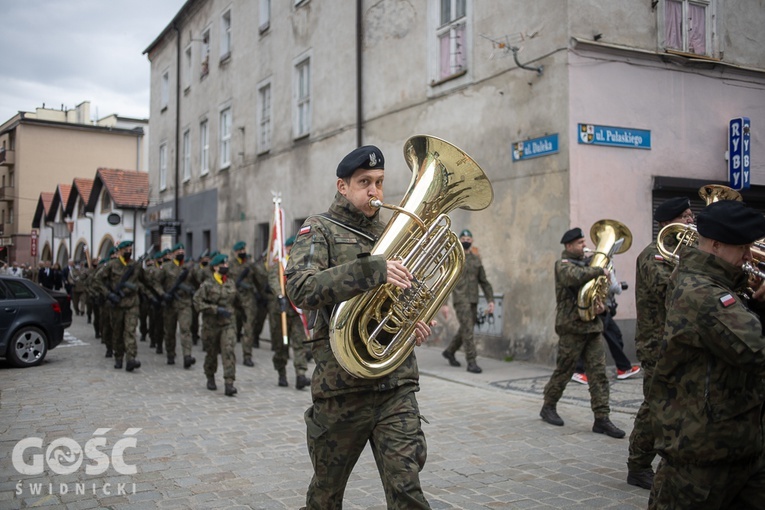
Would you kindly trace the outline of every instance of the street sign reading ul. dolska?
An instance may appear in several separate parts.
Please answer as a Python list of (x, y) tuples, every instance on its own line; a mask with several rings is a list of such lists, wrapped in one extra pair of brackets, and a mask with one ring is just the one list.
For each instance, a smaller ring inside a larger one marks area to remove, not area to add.
[(728, 172), (730, 187), (737, 190), (750, 188), (750, 170), (751, 166), (750, 149), (750, 119), (746, 117), (730, 119), (728, 131)]

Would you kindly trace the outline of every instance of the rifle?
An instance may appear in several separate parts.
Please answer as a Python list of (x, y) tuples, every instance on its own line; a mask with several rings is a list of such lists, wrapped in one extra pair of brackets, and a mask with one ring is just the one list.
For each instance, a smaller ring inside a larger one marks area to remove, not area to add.
[(176, 293), (183, 283), (188, 276), (189, 270), (187, 267), (184, 267), (171, 288), (166, 292), (164, 296), (164, 300), (168, 303), (174, 299)]
[(111, 291), (107, 297), (114, 305), (118, 304), (120, 300), (124, 297), (123, 288), (129, 287), (128, 280), (132, 275), (135, 269), (136, 264), (131, 264), (126, 270), (123, 274), (121, 278), (116, 287)]
[(250, 271), (250, 267), (246, 266), (240, 274), (235, 283), (236, 289), (241, 289), (248, 290), (252, 288), (249, 284), (245, 284), (243, 280), (246, 278)]

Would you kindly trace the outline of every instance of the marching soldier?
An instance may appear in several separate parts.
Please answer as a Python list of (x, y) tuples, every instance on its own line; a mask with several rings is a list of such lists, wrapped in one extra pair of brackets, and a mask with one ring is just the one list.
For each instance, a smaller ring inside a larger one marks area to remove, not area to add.
[[(163, 350), (164, 338), (164, 306), (149, 306), (149, 325), (150, 347), (155, 349), (156, 354), (161, 354), (165, 351)], [(157, 253), (153, 256), (153, 264), (148, 266), (146, 270), (146, 278), (150, 285), (155, 289), (161, 288), (160, 276), (162, 273), (162, 267), (166, 252), (164, 250)]]
[[(278, 385), (282, 387), (288, 386), (286, 367), (289, 357), (289, 349), (291, 345), (293, 352), (293, 364), (296, 376), (295, 388), (299, 390), (310, 385), (310, 381), (305, 375), (307, 368), (307, 363), (305, 354), (307, 337), (301, 315), (295, 309), (286, 296), (280, 294), (284, 284), (280, 280), (280, 268), (281, 262), (273, 262), (268, 272), (268, 283), (272, 291), (269, 319), (272, 349), (274, 353), (272, 361), (275, 369), (278, 373)], [(283, 336), (282, 313), (286, 313), (286, 322), (289, 345), (284, 344)], [(294, 235), (285, 241), (285, 250), (288, 257), (295, 240)]]
[(233, 247), (234, 256), (229, 265), (229, 273), (236, 286), (239, 297), (240, 306), (237, 312), (241, 317), (243, 328), (241, 339), (243, 356), (243, 364), (250, 367), (254, 366), (252, 359), (254, 315), (256, 306), (255, 297), (256, 292), (263, 292), (257, 279), (255, 265), (248, 261), (248, 255), (246, 251), (246, 245), (245, 241), (239, 241)]
[(218, 363), (217, 359), (220, 352), (223, 367), (224, 385), (224, 392), (226, 396), (233, 396), (238, 392), (234, 385), (236, 365), (235, 356), (235, 334), (233, 322), (233, 315), (238, 295), (235, 285), (228, 277), (227, 255), (218, 254), (211, 260), (210, 264), (212, 271), (210, 278), (206, 278), (193, 296), (194, 307), (202, 313), (202, 340), (205, 351), (204, 371), (207, 378), (207, 388), (213, 391), (217, 389), (215, 378)]
[(113, 303), (109, 302), (107, 298), (108, 293), (101, 283), (101, 279), (105, 271), (108, 264), (117, 257), (117, 251), (116, 247), (111, 247), (108, 252), (108, 256), (99, 261), (99, 265), (93, 282), (95, 290), (94, 290), (99, 309), (98, 325), (99, 329), (99, 335), (102, 342), (106, 347), (106, 357), (109, 358), (113, 357), (113, 346), (112, 313)]
[(190, 276), (191, 269), (185, 266), (185, 248), (183, 243), (178, 243), (171, 249), (172, 261), (164, 264), (162, 270), (158, 275), (160, 285), (163, 292), (164, 312), (164, 335), (167, 364), (172, 366), (175, 362), (176, 348), (176, 331), (180, 328), (181, 346), (184, 358), (184, 368), (189, 369), (196, 361), (192, 354), (191, 326), (192, 300), (194, 291)]
[[(564, 422), (557, 413), (556, 406), (573, 374), (578, 359), (583, 356), (588, 377), (592, 411), (596, 418), (591, 431), (608, 435), (615, 438), (624, 438), (625, 432), (610, 422), (609, 389), (605, 368), (605, 354), (601, 337), (603, 325), (599, 317), (586, 323), (579, 317), (577, 299), (580, 288), (589, 281), (601, 275), (609, 276), (609, 271), (605, 268), (588, 266), (584, 260), (585, 239), (581, 229), (576, 227), (566, 232), (561, 239), (564, 249), (560, 260), (555, 262), (555, 282), (557, 306), (555, 328), (560, 337), (555, 370), (544, 389), (544, 402), (540, 415), (545, 422), (558, 426), (563, 426)], [(606, 306), (600, 302), (597, 314), (604, 312)]]
[(112, 306), (111, 313), (111, 320), (113, 347), (116, 369), (122, 369), (123, 355), (126, 359), (125, 368), (129, 373), (142, 365), (136, 357), (137, 353), (136, 333), (138, 318), (138, 295), (147, 283), (142, 266), (132, 259), (133, 251), (133, 241), (126, 240), (120, 243), (117, 248), (116, 258), (105, 264), (102, 272), (98, 276), (99, 283)]
[(260, 348), (259, 340), (265, 324), (266, 318), (268, 319), (271, 294), (268, 284), (268, 273), (266, 259), (266, 252), (263, 252), (259, 258), (254, 262), (255, 276), (260, 285), (257, 289), (264, 289), (255, 291), (255, 305), (253, 332), (253, 348)]
[[(765, 219), (761, 213), (734, 200), (722, 200), (706, 206), (697, 216), (698, 245), (684, 248), (677, 267), (672, 274), (666, 302), (666, 321), (650, 388), (649, 403), (658, 452), (662, 459), (652, 487), (648, 508), (652, 510), (676, 509), (763, 508), (765, 504), (765, 461), (763, 427), (765, 408), (765, 336), (763, 330), (765, 287), (761, 278), (750, 279), (742, 268), (753, 262), (751, 244), (765, 235)], [(749, 285), (755, 289), (750, 299), (745, 293)]]
[(460, 240), (465, 253), (465, 264), (460, 278), (452, 291), (452, 301), (460, 327), (458, 332), (442, 355), (446, 358), (451, 366), (459, 367), (460, 363), (455, 358), (456, 352), (463, 344), (467, 363), (467, 371), (473, 373), (481, 373), (482, 369), (476, 363), (477, 354), (474, 341), (474, 329), (477, 315), (478, 291), (479, 285), (483, 291), (487, 302), (487, 313), (492, 315), (494, 310), (493, 289), (486, 276), (480, 257), (471, 250), (473, 238), (471, 232), (467, 229), (460, 232)]
[[(198, 290), (202, 283), (207, 277), (212, 275), (211, 271), (208, 264), (213, 257), (206, 248), (200, 256), (198, 264), (194, 265), (190, 277), (194, 291)], [(192, 301), (192, 317), (191, 326), (192, 344), (197, 346), (199, 339), (199, 311), (194, 307)]]

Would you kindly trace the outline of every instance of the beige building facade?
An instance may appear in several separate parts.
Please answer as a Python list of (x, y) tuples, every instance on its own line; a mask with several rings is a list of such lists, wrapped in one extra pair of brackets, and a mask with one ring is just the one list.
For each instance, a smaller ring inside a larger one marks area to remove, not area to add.
[[(700, 208), (697, 188), (709, 182), (728, 183), (727, 141), (730, 119), (751, 118), (748, 202), (765, 207), (765, 140), (757, 128), (765, 119), (765, 34), (761, 29), (765, 14), (758, 2), (659, 0), (655, 2), (572, 0), (510, 1), (468, 0), (305, 0), (299, 1), (189, 0), (145, 51), (152, 66), (149, 164), (152, 198), (147, 215), (149, 235), (183, 240), (195, 255), (207, 248), (228, 252), (235, 242), (244, 239), (256, 254), (265, 247), (275, 191), (281, 194), (289, 236), (307, 216), (326, 210), (335, 190), (334, 171), (340, 159), (359, 144), (377, 144), (386, 156), (386, 202), (399, 203), (411, 177), (402, 153), (404, 142), (414, 134), (434, 135), (456, 144), (479, 162), (494, 186), (495, 202), (483, 212), (452, 212), (454, 229), (470, 228), (501, 304), (496, 324), (479, 335), (479, 353), (553, 363), (556, 349), (553, 265), (561, 253), (560, 236), (574, 225), (586, 231), (601, 218), (619, 219), (631, 229), (634, 247), (613, 262), (621, 278), (633, 288), (635, 256), (654, 238), (653, 208), (664, 199), (684, 193)], [(621, 296), (618, 320), (629, 343), (634, 327), (634, 295), (630, 289)]]
[(123, 119), (112, 116), (105, 118), (103, 126), (91, 120), (89, 103), (85, 102), (71, 110), (61, 109), (37, 108), (35, 112), (20, 112), (0, 126), (0, 217), (1, 225), (0, 244), (3, 248), (0, 258), (10, 263), (15, 260), (20, 263), (37, 263), (42, 255), (38, 242), (40, 231), (31, 228), (40, 192), (51, 191), (59, 183), (70, 183), (77, 177), (92, 176), (99, 167), (127, 168), (145, 171), (147, 120)]

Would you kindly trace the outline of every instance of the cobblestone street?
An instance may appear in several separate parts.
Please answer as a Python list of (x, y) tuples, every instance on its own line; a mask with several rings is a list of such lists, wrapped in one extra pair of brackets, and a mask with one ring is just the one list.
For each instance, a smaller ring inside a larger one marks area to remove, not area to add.
[[(132, 373), (115, 369), (83, 317), (75, 317), (64, 344), (50, 352), (43, 366), (21, 370), (2, 362), (0, 373), (0, 508), (44, 507), (138, 509), (188, 508), (297, 509), (305, 503), (305, 492), (312, 472), (305, 444), (303, 413), (310, 403), (309, 390), (295, 391), (293, 373), (289, 371), (290, 388), (278, 388), (268, 342), (255, 351), (255, 368), (241, 366), (241, 347), (237, 345), (237, 397), (224, 397), (219, 367), (217, 392), (206, 390), (201, 346), (194, 347), (197, 364), (187, 371), (181, 363), (169, 366), (143, 342), (138, 345), (142, 368)], [(591, 432), (592, 419), (586, 387), (571, 383), (557, 409), (567, 424), (561, 428), (540, 421), (541, 391), (551, 372), (548, 367), (478, 358), (484, 372), (478, 376), (447, 365), (440, 348), (423, 346), (417, 350), (422, 376), (418, 395), (428, 444), (428, 460), (420, 477), (427, 497), (433, 509), (563, 508), (570, 509), (615, 508), (646, 508), (648, 491), (625, 484), (628, 439), (617, 440)], [(344, 509), (385, 509), (384, 495), (372, 455), (367, 448), (355, 468), (347, 489)], [(641, 393), (642, 379), (616, 381), (611, 367), (613, 421), (629, 433)], [(27, 437), (41, 440), (27, 448), (22, 460), (33, 474), (21, 474), (12, 461), (13, 448)], [(126, 445), (123, 464), (111, 453), (115, 444)], [(79, 458), (66, 457), (74, 443), (80, 446)], [(100, 440), (100, 457), (85, 445)], [(56, 474), (79, 461), (71, 474)], [(40, 456), (36, 472), (34, 453)]]

